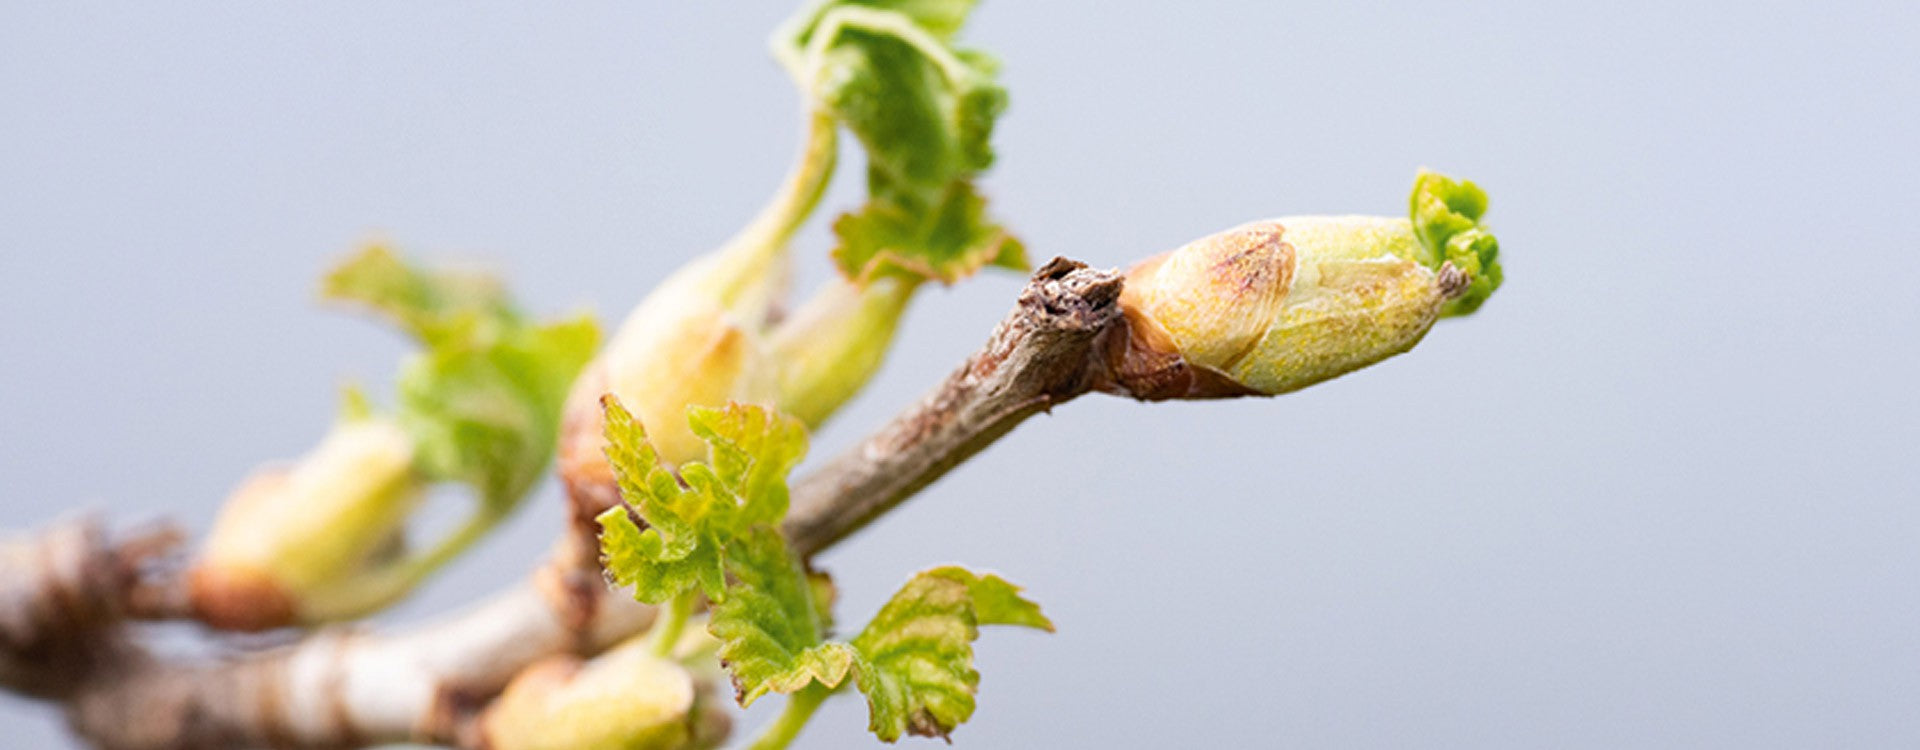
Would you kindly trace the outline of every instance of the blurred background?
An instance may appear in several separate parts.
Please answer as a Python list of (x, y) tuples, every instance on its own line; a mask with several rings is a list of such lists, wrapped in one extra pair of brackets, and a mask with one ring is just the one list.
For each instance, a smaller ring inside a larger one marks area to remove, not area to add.
[[(843, 584), (842, 617), (862, 620), (912, 572), (942, 561), (992, 568), (1027, 586), (1059, 623), (1059, 633), (986, 632), (979, 714), (954, 735), (959, 747), (1821, 747), (1920, 747), (1920, 352), (1920, 179), (1920, 4), (1888, 3), (1022, 3), (988, 0), (967, 38), (1002, 57), (1013, 99), (988, 185), (994, 207), (1042, 260), (1057, 254), (1115, 267), (1249, 219), (1294, 213), (1401, 213), (1418, 166), (1474, 179), (1489, 191), (1509, 282), (1476, 317), (1442, 323), (1414, 354), (1281, 399), (1150, 405), (1092, 396), (1037, 419), (821, 560)], [(204, 531), (225, 494), (258, 462), (301, 454), (329, 425), (342, 383), (387, 386), (404, 343), (380, 325), (314, 304), (318, 274), (362, 240), (383, 236), (418, 258), (470, 260), (499, 270), (537, 311), (595, 310), (612, 327), (665, 272), (730, 235), (772, 191), (796, 147), (800, 100), (764, 45), (789, 3), (590, 3), (538, 9), (507, 3), (24, 3), (0, 12), (0, 529), (26, 529), (86, 507), (126, 524), (167, 517)], [(816, 461), (851, 443), (928, 388), (984, 340), (1023, 282), (1006, 272), (922, 296), (875, 385), (815, 438)], [(561, 522), (551, 485), (506, 528), (382, 621), (410, 622), (474, 599), (530, 567)], [(13, 747), (69, 746), (55, 710), (0, 696), (0, 732)], [(799, 748), (873, 747), (860, 700), (840, 698), (813, 723)], [(818, 220), (804, 233), (802, 288), (827, 278), (828, 231)], [(848, 160), (824, 210), (850, 209), (862, 195), (857, 157)], [(738, 724), (744, 735), (778, 710), (767, 700)]]

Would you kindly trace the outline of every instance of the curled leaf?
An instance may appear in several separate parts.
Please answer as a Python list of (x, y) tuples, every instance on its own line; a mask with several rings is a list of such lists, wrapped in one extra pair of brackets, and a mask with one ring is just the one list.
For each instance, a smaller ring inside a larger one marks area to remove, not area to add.
[(1414, 231), (1434, 260), (1429, 265), (1437, 267), (1442, 262), (1449, 263), (1464, 273), (1470, 281), (1466, 289), (1446, 305), (1442, 316), (1466, 315), (1476, 311), (1503, 282), (1503, 273), (1498, 261), (1498, 240), (1479, 222), (1488, 207), (1487, 194), (1471, 181), (1453, 179), (1437, 173), (1423, 170), (1417, 178), (1410, 200), (1410, 216)]
[(973, 714), (979, 674), (973, 667), (973, 644), (981, 624), (1019, 625), (1052, 631), (1053, 626), (1034, 603), (1019, 595), (1018, 588), (994, 575), (975, 575), (961, 568), (948, 566), (919, 573), (898, 591), (851, 644), (860, 656), (855, 672), (860, 690), (868, 697), (871, 730), (883, 741), (893, 742), (906, 733), (944, 737)]
[(735, 541), (729, 550), (728, 565), (734, 581), (727, 599), (713, 608), (708, 631), (721, 642), (719, 656), (733, 677), (738, 702), (745, 707), (767, 692), (794, 693), (817, 681), (829, 689), (840, 685), (853, 667), (856, 653), (845, 644), (823, 642), (819, 592), (788, 550), (777, 532), (763, 527)]
[(860, 140), (868, 154), (869, 203), (835, 223), (840, 242), (833, 255), (844, 276), (858, 280), (882, 274), (952, 283), (990, 264), (1022, 269), (1026, 262), (1022, 246), (988, 216), (972, 181), (994, 161), (991, 132), (1007, 105), (1007, 91), (997, 82), (998, 63), (986, 53), (954, 47), (954, 38), (974, 4), (963, 0), (835, 0), (810, 6), (776, 34), (776, 52), (814, 99)]

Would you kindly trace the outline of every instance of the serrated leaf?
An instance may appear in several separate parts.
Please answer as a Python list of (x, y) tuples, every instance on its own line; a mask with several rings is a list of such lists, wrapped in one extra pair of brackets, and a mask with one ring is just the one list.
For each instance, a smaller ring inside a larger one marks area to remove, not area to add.
[(955, 566), (921, 572), (906, 583), (851, 643), (861, 658), (854, 664), (858, 687), (868, 697), (871, 730), (883, 741), (893, 742), (904, 734), (944, 737), (973, 714), (979, 675), (973, 666), (972, 642), (977, 638), (979, 624), (1017, 624), (1051, 630), (1051, 625), (1033, 603), (1019, 596), (1017, 588), (994, 575), (978, 576)]
[(716, 497), (686, 488), (659, 462), (640, 422), (611, 394), (604, 397), (606, 454), (624, 500), (648, 525), (642, 530), (624, 507), (611, 508), (597, 518), (602, 527), (601, 548), (606, 571), (617, 585), (634, 587), (636, 600), (658, 604), (694, 588), (717, 600), (724, 597), (725, 571), (720, 549), (729, 530), (726, 522), (713, 516), (726, 513)]
[(967, 586), (977, 624), (1022, 626), (1052, 632), (1056, 629), (1053, 624), (1042, 612), (1038, 604), (1021, 596), (1021, 588), (993, 574), (977, 574), (958, 566), (944, 566), (927, 571), (921, 575), (940, 576)]
[(739, 539), (757, 529), (777, 525), (787, 510), (786, 475), (806, 452), (806, 431), (797, 421), (758, 406), (731, 404), (721, 409), (689, 408), (689, 424), (710, 445), (709, 463), (689, 462), (680, 466), (680, 479), (661, 465), (640, 421), (614, 396), (604, 396), (606, 451), (623, 498), (648, 526), (643, 530), (620, 508), (602, 515), (602, 547), (608, 570), (618, 584), (634, 586), (639, 600), (656, 604), (694, 587), (718, 604), (730, 595), (726, 585), (727, 561)]
[(985, 216), (985, 201), (966, 181), (951, 182), (935, 210), (921, 210), (881, 196), (869, 201), (859, 212), (843, 214), (832, 227), (840, 240), (832, 255), (842, 272), (859, 282), (886, 273), (947, 283), (958, 281), (989, 265), (1023, 270), (1028, 264), (1023, 244)]
[(838, 687), (853, 668), (856, 654), (849, 645), (823, 642), (818, 592), (776, 530), (762, 526), (735, 540), (728, 548), (727, 567), (732, 579), (727, 599), (713, 608), (707, 629), (721, 642), (719, 656), (732, 676), (739, 704), (745, 707), (768, 692), (793, 693), (816, 681), (829, 688)]
[(782, 56), (814, 97), (860, 140), (868, 155), (869, 200), (866, 206), (835, 224), (842, 244), (833, 254), (844, 276), (858, 281), (882, 272), (951, 283), (991, 264), (1025, 268), (1024, 253), (1006, 230), (988, 219), (971, 181), (994, 161), (991, 133), (1008, 100), (997, 80), (998, 64), (989, 54), (952, 47), (952, 41), (974, 3), (953, 0), (885, 1), (842, 0), (812, 5), (784, 31)]
[[(711, 476), (718, 484), (716, 491), (727, 492), (740, 500), (741, 511), (737, 523), (742, 528), (759, 524), (777, 525), (788, 511), (789, 497), (786, 477), (804, 457), (807, 446), (807, 430), (799, 420), (769, 409), (731, 405), (723, 408), (697, 407), (689, 408), (689, 424), (694, 434), (708, 444), (708, 463), (697, 472), (701, 477)], [(683, 468), (682, 473), (691, 484), (696, 480)]]
[(614, 507), (596, 517), (602, 530), (600, 539), (604, 568), (614, 585), (633, 587), (635, 599), (656, 605), (690, 590), (721, 591), (725, 584), (716, 545), (696, 545), (683, 555), (675, 556), (667, 552), (659, 528), (651, 526), (643, 530), (628, 514), (626, 508)]
[(925, 38), (873, 28), (842, 27), (823, 57), (819, 96), (868, 150), (870, 180), (876, 172), (886, 188), (925, 196), (943, 189), (953, 180), (977, 174), (991, 165), (994, 155), (989, 141), (994, 123), (1007, 105), (1006, 91), (993, 80), (994, 64), (983, 55), (966, 58)]

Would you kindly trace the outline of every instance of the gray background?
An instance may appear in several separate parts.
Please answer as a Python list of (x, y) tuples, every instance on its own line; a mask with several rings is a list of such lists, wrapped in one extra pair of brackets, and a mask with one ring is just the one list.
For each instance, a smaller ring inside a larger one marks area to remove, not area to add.
[[(1396, 4), (999, 2), (982, 8), (969, 38), (1003, 56), (1013, 96), (989, 188), (998, 210), (1036, 249), (1116, 266), (1241, 221), (1294, 212), (1401, 212), (1414, 169), (1426, 164), (1488, 187), (1510, 282), (1475, 319), (1443, 323), (1415, 354), (1284, 399), (1151, 406), (1091, 397), (1033, 422), (824, 560), (844, 586), (843, 617), (861, 620), (914, 569), (949, 560), (992, 568), (1028, 585), (1061, 625), (1059, 634), (986, 633), (980, 712), (955, 738), (962, 747), (1920, 747), (1919, 510), (1920, 243), (1914, 237), (1920, 122), (1920, 7), (1912, 3), (1404, 3)], [(795, 148), (797, 97), (763, 46), (788, 4), (649, 2), (536, 9), (505, 3), (8, 3), (0, 17), (0, 527), (25, 528), (77, 507), (105, 508), (125, 522), (167, 516), (204, 529), (225, 492), (257, 461), (299, 454), (321, 433), (348, 378), (384, 387), (402, 344), (376, 325), (314, 307), (315, 276), (359, 240), (380, 234), (421, 255), (491, 263), (539, 310), (595, 309), (611, 324), (673, 266), (725, 238), (770, 192)], [(817, 437), (816, 458), (847, 444), (930, 385), (984, 338), (1021, 283), (1003, 273), (922, 297), (889, 364), (869, 392)], [(385, 619), (406, 621), (465, 602), (528, 567), (559, 523), (551, 487), (496, 537)], [(51, 709), (0, 698), (0, 745), (41, 748), (67, 742)], [(841, 698), (816, 720), (800, 747), (865, 746), (863, 707)], [(826, 276), (827, 231), (816, 221), (800, 243), (809, 285)], [(826, 205), (850, 207), (861, 191), (851, 164)], [(776, 707), (770, 700), (740, 724), (749, 732)]]

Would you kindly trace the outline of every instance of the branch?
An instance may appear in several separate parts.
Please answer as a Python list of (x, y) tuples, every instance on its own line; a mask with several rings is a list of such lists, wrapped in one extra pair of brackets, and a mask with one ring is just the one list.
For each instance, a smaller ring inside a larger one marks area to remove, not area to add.
[(530, 579), (453, 618), (387, 634), (372, 634), (351, 626), (324, 628), (281, 648), (248, 653), (218, 640), (221, 657), (163, 655), (135, 643), (123, 621), (148, 594), (136, 571), (178, 536), (142, 536), (115, 543), (91, 519), (56, 525), (34, 538), (0, 546), (0, 681), (9, 690), (66, 704), (75, 732), (103, 748), (353, 747), (410, 740), (477, 746), (479, 711), (520, 671), (549, 656), (595, 652), (650, 625), (654, 610), (606, 588), (597, 570), (578, 570), (579, 541), (570, 535)]
[(792, 506), (784, 528), (798, 553), (808, 556), (842, 539), (944, 475), (1031, 416), (1083, 394), (1107, 380), (1105, 336), (1123, 322), (1118, 303), (1123, 282), (1120, 273), (1091, 269), (1079, 262), (1057, 258), (1038, 270), (986, 345), (918, 403), (871, 436), (797, 482), (792, 489)]
[[(161, 655), (135, 644), (119, 624), (130, 615), (170, 613), (167, 579), (146, 580), (133, 572), (165, 546), (150, 539), (114, 545), (94, 525), (55, 528), (27, 544), (6, 548), (0, 580), (0, 683), (11, 690), (65, 703), (75, 731), (102, 748), (136, 750), (255, 747), (340, 748), (409, 741), (481, 747), (480, 713), (514, 676), (548, 657), (592, 654), (649, 626), (655, 611), (608, 587), (601, 576), (593, 515), (619, 498), (609, 476), (568, 470), (573, 456), (564, 436), (560, 461), (570, 500), (570, 530), (532, 577), (456, 617), (382, 635), (345, 625), (318, 630), (280, 648), (208, 658)], [(815, 553), (837, 542), (931, 483), (1032, 415), (1095, 389), (1152, 398), (1150, 386), (1167, 379), (1165, 362), (1157, 370), (1130, 363), (1126, 320), (1120, 311), (1121, 274), (1057, 258), (1039, 270), (987, 343), (933, 392), (860, 444), (795, 483), (786, 530), (801, 553)], [(572, 437), (594, 427), (585, 420), (562, 429)]]

